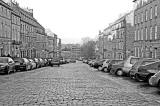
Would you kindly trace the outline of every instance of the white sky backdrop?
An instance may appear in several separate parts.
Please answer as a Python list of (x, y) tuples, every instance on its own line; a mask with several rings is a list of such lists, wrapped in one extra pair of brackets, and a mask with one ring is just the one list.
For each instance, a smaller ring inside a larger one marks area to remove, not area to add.
[(48, 28), (58, 35), (58, 37), (62, 39), (62, 43), (79, 43), (81, 42), (81, 38), (85, 37), (89, 37), (94, 38), (98, 35), (99, 30), (102, 30), (108, 26), (108, 24), (113, 22), (117, 19), (118, 19), (119, 15), (124, 13), (132, 9), (134, 3), (132, 1), (134, 0), (16, 0), (20, 5), (22, 7), (28, 7), (34, 9), (34, 17), (46, 28)]

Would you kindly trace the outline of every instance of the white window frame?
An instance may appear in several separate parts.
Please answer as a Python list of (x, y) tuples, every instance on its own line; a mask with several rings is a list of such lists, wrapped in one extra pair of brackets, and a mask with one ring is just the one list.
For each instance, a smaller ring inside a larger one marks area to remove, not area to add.
[(137, 48), (135, 46), (134, 50), (135, 48), (135, 55), (137, 58)]
[(159, 6), (155, 5), (155, 14), (156, 18), (158, 14), (158, 7)]
[(153, 10), (151, 6), (150, 11), (150, 19), (154, 18), (153, 17)]
[(155, 54), (155, 58), (157, 58), (157, 50), (156, 48), (154, 52)]
[(141, 40), (143, 40), (143, 27), (141, 30)]
[(149, 11), (145, 10), (145, 21), (149, 20), (148, 19), (148, 12)]
[(157, 25), (155, 25), (155, 39), (157, 39), (157, 33), (158, 29), (157, 31)]
[(143, 11), (141, 14), (141, 22), (143, 22)]
[(148, 40), (148, 30), (146, 26), (145, 31), (145, 39)]
[(137, 40), (139, 40), (139, 30), (137, 30)]
[(153, 29), (151, 25), (150, 30), (150, 40), (152, 40), (152, 35)]
[(137, 39), (137, 30), (135, 30), (135, 42)]

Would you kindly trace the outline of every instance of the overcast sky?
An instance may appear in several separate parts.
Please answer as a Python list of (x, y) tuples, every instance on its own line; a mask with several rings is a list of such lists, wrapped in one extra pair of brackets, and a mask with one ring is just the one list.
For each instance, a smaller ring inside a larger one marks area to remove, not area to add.
[(108, 24), (114, 22), (119, 16), (119, 15), (131, 10), (133, 6), (133, 0), (15, 0), (23, 7), (28, 7), (34, 9), (34, 17), (46, 28), (48, 28), (58, 35), (58, 37), (62, 39), (62, 43), (77, 43), (81, 42), (81, 38), (88, 37), (95, 38), (98, 34), (99, 30), (102, 30), (108, 26)]

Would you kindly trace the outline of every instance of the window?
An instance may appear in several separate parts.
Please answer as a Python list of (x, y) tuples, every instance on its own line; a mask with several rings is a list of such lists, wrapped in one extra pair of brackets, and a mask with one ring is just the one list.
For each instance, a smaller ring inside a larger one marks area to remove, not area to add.
[(152, 27), (150, 27), (150, 40), (152, 40)]
[(157, 39), (157, 24), (155, 27), (155, 39)]
[(158, 14), (158, 7), (159, 6), (155, 5), (155, 14), (156, 18)]
[(152, 19), (152, 12), (153, 14), (152, 10), (152, 6), (150, 9), (150, 19)]
[(135, 42), (137, 39), (137, 31), (135, 31)]
[(145, 31), (145, 35), (147, 37), (145, 37), (147, 41), (148, 37), (148, 31), (146, 26)]
[(143, 11), (141, 14), (141, 22), (143, 22)]
[(141, 40), (143, 40), (143, 27), (141, 30)]
[(157, 58), (157, 49), (156, 47), (154, 52), (155, 58)]
[(134, 50), (135, 48), (134, 52), (136, 53), (134, 53), (136, 57), (137, 55), (137, 50), (135, 46)]
[(141, 17), (139, 13), (138, 16), (138, 23), (140, 23), (141, 19), (140, 21)]
[(147, 22), (148, 18), (148, 11), (146, 9), (145, 14), (145, 19)]
[(140, 31), (138, 29), (138, 36), (137, 40), (140, 40)]
[(135, 14), (135, 26), (137, 21), (137, 16)]

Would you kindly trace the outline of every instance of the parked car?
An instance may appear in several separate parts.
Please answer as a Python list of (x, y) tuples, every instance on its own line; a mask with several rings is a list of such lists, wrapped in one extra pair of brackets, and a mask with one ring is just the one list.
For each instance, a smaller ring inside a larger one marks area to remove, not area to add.
[(104, 64), (110, 61), (109, 59), (104, 59), (106, 60), (101, 60), (103, 61), (99, 62), (98, 70), (100, 71), (104, 70), (103, 69)]
[(129, 72), (129, 74), (130, 78), (135, 79), (135, 75), (138, 70), (138, 69), (141, 65), (145, 65), (149, 63), (151, 63), (157, 61), (157, 59), (147, 58), (141, 58), (143, 59), (139, 59), (139, 61), (138, 61), (134, 64)]
[(59, 68), (60, 64), (60, 60), (58, 59), (52, 59), (50, 62), (50, 66), (54, 67), (52, 66), (57, 65)]
[(76, 63), (76, 60), (75, 59), (71, 59), (70, 62), (72, 63)]
[(112, 66), (110, 65), (115, 64), (121, 62), (123, 60), (117, 60), (113, 59), (111, 60), (107, 60), (103, 62), (102, 71), (107, 72), (109, 72), (110, 71)]
[(43, 59), (44, 63), (44, 66), (48, 66), (48, 60), (47, 59)]
[(41, 66), (39, 59), (35, 58), (33, 60), (36, 64), (36, 68), (40, 68)]
[(31, 65), (28, 59), (24, 58), (14, 58), (13, 60), (15, 61), (16, 65), (15, 69), (16, 67), (16, 70), (25, 71), (31, 70)]
[(40, 66), (40, 67), (44, 67), (45, 64), (42, 58), (39, 58)]
[(148, 81), (149, 85), (153, 86), (157, 86), (160, 87), (160, 71), (159, 71), (152, 76), (150, 78)]
[(96, 62), (96, 60), (91, 60), (89, 64), (92, 68)]
[(12, 58), (8, 57), (0, 57), (0, 73), (10, 74), (8, 73), (12, 72), (16, 72), (15, 65), (15, 63)]
[(157, 60), (159, 61), (149, 63), (144, 65), (141, 65), (138, 69), (138, 70), (135, 74), (135, 79), (139, 81), (149, 81), (149, 80), (151, 77), (152, 76), (156, 73), (159, 72), (160, 68), (160, 60)]
[(97, 68), (101, 69), (102, 66), (104, 61), (106, 60), (104, 59), (100, 60), (98, 60), (94, 63), (93, 67), (99, 69)]
[(35, 69), (36, 68), (36, 64), (32, 59), (28, 59), (31, 65), (31, 69)]
[(125, 61), (121, 61), (123, 62), (116, 63), (111, 65), (110, 69), (110, 73), (113, 74), (120, 76), (124, 74), (123, 73), (122, 69), (124, 66)]
[(122, 69), (122, 74), (125, 75), (123, 74), (128, 75), (129, 75), (129, 72), (134, 64), (140, 59), (139, 57), (131, 56), (129, 57), (125, 60), (124, 65)]

